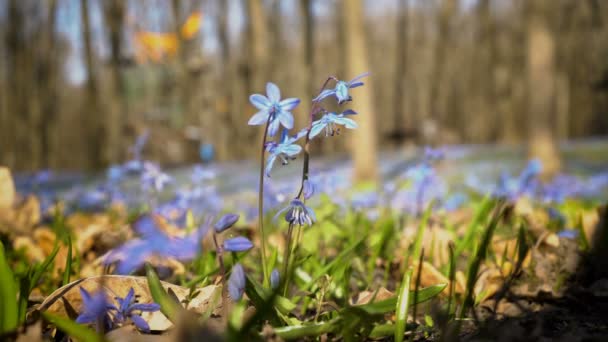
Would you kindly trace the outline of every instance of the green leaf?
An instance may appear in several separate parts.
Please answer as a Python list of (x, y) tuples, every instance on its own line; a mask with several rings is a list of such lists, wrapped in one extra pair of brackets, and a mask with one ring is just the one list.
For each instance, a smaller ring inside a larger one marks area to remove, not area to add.
[(0, 313), (2, 317), (0, 320), (0, 333), (5, 333), (16, 329), (18, 322), (17, 288), (14, 276), (6, 258), (2, 242), (0, 242), (0, 299)]
[(158, 276), (151, 265), (147, 264), (145, 265), (146, 271), (146, 276), (148, 281), (148, 285), (151, 295), (155, 302), (159, 304), (161, 308), (161, 312), (170, 320), (175, 324), (179, 316), (180, 311), (186, 311), (182, 306), (169, 296), (163, 287)]
[(322, 334), (334, 332), (339, 328), (341, 321), (342, 321), (340, 317), (334, 319), (326, 322), (319, 323), (315, 323), (293, 326), (289, 326), (277, 328), (273, 328), (276, 335), (286, 340), (301, 339), (308, 336), (318, 336)]
[(404, 336), (407, 320), (407, 316), (410, 294), (410, 289), (412, 270), (408, 269), (404, 274), (400, 289), (396, 307), (396, 325), (394, 335), (396, 342), (402, 342)]
[(42, 316), (45, 320), (54, 325), (59, 329), (71, 337), (78, 340), (83, 341), (100, 342), (104, 341), (104, 338), (91, 329), (84, 325), (79, 324), (67, 318), (62, 317), (51, 314), (47, 312), (43, 312)]
[(72, 243), (71, 236), (69, 235), (67, 236), (68, 244), (68, 252), (66, 260), (66, 263), (64, 271), (63, 278), (62, 286), (66, 285), (70, 282), (71, 268), (72, 270), (71, 264), (72, 266)]
[[(365, 312), (369, 314), (375, 315), (379, 315), (388, 313), (394, 311), (397, 303), (397, 297), (393, 297), (388, 299), (376, 302), (357, 306), (353, 306), (346, 309), (345, 310), (356, 308)], [(441, 293), (447, 286), (447, 284), (437, 284), (422, 289), (418, 291), (416, 305), (427, 301), (435, 297)], [(413, 301), (409, 303), (408, 302), (408, 306), (414, 305)]]

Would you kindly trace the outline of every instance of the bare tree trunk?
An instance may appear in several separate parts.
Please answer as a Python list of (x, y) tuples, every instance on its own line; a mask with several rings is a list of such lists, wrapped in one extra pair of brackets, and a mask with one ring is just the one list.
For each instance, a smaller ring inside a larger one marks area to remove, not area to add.
[(295, 127), (301, 127), (306, 124), (310, 110), (310, 99), (312, 99), (313, 95), (314, 55), (314, 18), (312, 12), (313, 0), (300, 0), (299, 5), (300, 17), (302, 21), (301, 25), (302, 43), (302, 66), (300, 72), (300, 81), (301, 85), (299, 94), (302, 94), (302, 100), (299, 106), (299, 110), (301, 114), (296, 122), (299, 124)]
[[(445, 79), (443, 78), (446, 58), (447, 45), (450, 41), (450, 26), (452, 19), (454, 13), (458, 7), (457, 0), (442, 0), (441, 7), (439, 11), (437, 34), (437, 38), (435, 42), (433, 61), (430, 83), (431, 83), (430, 98), (430, 119), (429, 125), (439, 125), (441, 121), (447, 114), (442, 112), (446, 107), (441, 105), (443, 102), (441, 97), (443, 91), (442, 84), (445, 84)], [(431, 136), (429, 142), (435, 143), (438, 137)]]
[(98, 168), (102, 166), (108, 160), (103, 157), (107, 155), (106, 150), (108, 139), (106, 135), (106, 125), (103, 124), (101, 107), (98, 88), (97, 75), (94, 64), (94, 57), (92, 47), (92, 37), (89, 13), (89, 0), (81, 0), (81, 5), (82, 35), (84, 42), (85, 62), (87, 71), (86, 94), (85, 106), (87, 115), (83, 116), (83, 127), (89, 127), (91, 142), (88, 146), (89, 167)]
[(228, 15), (228, 2), (223, 0), (218, 0), (217, 15), (217, 29), (220, 55), (222, 66), (222, 72), (219, 76), (221, 80), (221, 100), (216, 106), (219, 112), (220, 121), (217, 128), (214, 132), (217, 154), (220, 159), (226, 158), (229, 154), (230, 142), (230, 132), (233, 127), (238, 127), (238, 122), (240, 115), (233, 102), (236, 98), (235, 90), (238, 90), (236, 67), (236, 62), (232, 57), (228, 32), (229, 28)]
[(390, 137), (393, 142), (398, 145), (403, 142), (408, 131), (412, 131), (411, 120), (406, 120), (404, 108), (405, 107), (404, 98), (406, 98), (404, 83), (406, 78), (407, 52), (408, 39), (407, 35), (408, 31), (407, 27), (407, 23), (409, 0), (399, 0), (397, 27), (397, 31), (395, 39), (396, 51), (395, 63), (394, 82), (392, 120), (393, 131)]
[[(377, 136), (373, 100), (373, 83), (371, 77), (365, 80), (366, 88), (356, 91), (354, 103), (359, 114), (357, 118), (359, 128), (352, 133), (350, 147), (354, 162), (354, 176), (356, 181), (378, 182)], [(344, 53), (346, 73), (350, 78), (369, 70), (364, 24), (363, 7), (363, 1), (357, 0), (343, 5), (342, 11), (345, 49)]]
[(128, 113), (126, 97), (126, 90), (122, 74), (121, 65), (125, 6), (123, 0), (109, 0), (104, 4), (107, 6), (105, 16), (109, 31), (111, 78), (112, 88), (108, 111), (106, 116), (107, 134), (107, 142), (106, 163), (118, 162), (123, 155), (123, 131)]
[(528, 100), (528, 113), (530, 120), (528, 143), (528, 153), (531, 158), (538, 158), (543, 164), (543, 169), (545, 176), (552, 176), (560, 169), (560, 159), (554, 135), (552, 115), (555, 111), (555, 44), (553, 36), (547, 19), (548, 11), (551, 1), (547, 0), (529, 0), (527, 10), (528, 14), (527, 27), (528, 38), (527, 43)]
[(50, 0), (49, 4), (46, 31), (45, 44), (47, 44), (46, 53), (46, 57), (42, 63), (41, 68), (41, 78), (44, 79), (43, 84), (42, 115), (39, 130), (41, 145), (41, 164), (45, 167), (50, 167), (51, 165), (54, 141), (53, 140), (52, 133), (55, 128), (55, 123), (57, 116), (57, 105), (58, 89), (59, 85), (57, 80), (58, 78), (57, 72), (60, 68), (58, 61), (56, 50), (56, 37), (55, 33), (57, 4), (57, 0)]

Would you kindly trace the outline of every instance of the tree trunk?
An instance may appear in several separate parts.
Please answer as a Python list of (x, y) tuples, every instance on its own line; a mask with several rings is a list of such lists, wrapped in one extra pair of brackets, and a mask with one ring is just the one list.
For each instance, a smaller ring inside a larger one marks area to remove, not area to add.
[[(373, 100), (373, 75), (365, 80), (366, 86), (361, 89), (355, 90), (353, 106), (360, 114), (356, 117), (359, 127), (351, 133), (351, 142), (350, 147), (354, 162), (354, 175), (355, 181), (364, 181), (377, 183), (378, 179), (377, 138)], [(345, 49), (343, 55), (345, 59), (346, 75), (352, 77), (369, 70), (365, 32), (365, 25), (363, 13), (363, 1), (355, 0), (343, 5), (342, 13)]]
[(528, 114), (530, 121), (528, 143), (529, 158), (537, 158), (542, 162), (544, 177), (550, 177), (560, 170), (560, 159), (554, 135), (552, 115), (555, 111), (555, 90), (556, 86), (555, 77), (555, 42), (548, 21), (547, 14), (551, 0), (530, 0), (527, 9), (528, 13), (527, 32), (527, 62), (528, 84)]

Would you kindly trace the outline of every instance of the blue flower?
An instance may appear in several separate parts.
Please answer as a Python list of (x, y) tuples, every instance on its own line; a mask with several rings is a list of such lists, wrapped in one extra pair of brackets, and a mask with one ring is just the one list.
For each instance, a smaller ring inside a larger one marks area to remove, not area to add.
[(236, 301), (240, 300), (244, 292), (246, 283), (245, 274), (242, 266), (239, 262), (233, 266), (231, 274), (228, 283), (228, 290), (231, 298)]
[(279, 272), (275, 267), (271, 273), (270, 277), (270, 281), (271, 287), (273, 290), (278, 288), (280, 280), (280, 276)]
[(103, 263), (107, 265), (117, 263), (115, 273), (120, 274), (128, 274), (138, 269), (147, 261), (154, 256), (162, 258), (173, 258), (177, 260), (192, 260), (198, 253), (201, 247), (201, 241), (209, 229), (209, 225), (205, 223), (192, 233), (182, 236), (170, 236), (161, 228), (164, 223), (160, 217), (150, 215), (146, 215), (134, 222), (134, 229), (143, 237), (133, 239), (107, 253), (103, 258)]
[(134, 290), (132, 287), (124, 298), (117, 297), (115, 298), (119, 305), (119, 307), (115, 315), (114, 322), (118, 324), (125, 324), (128, 318), (133, 322), (138, 329), (145, 332), (149, 332), (150, 328), (148, 324), (140, 315), (140, 313), (145, 311), (150, 312), (158, 311), (160, 309), (160, 305), (155, 303), (144, 304), (136, 303), (136, 299), (134, 294)]
[(146, 190), (154, 189), (159, 192), (163, 190), (165, 186), (173, 182), (172, 177), (165, 173), (161, 171), (160, 167), (154, 163), (146, 162), (143, 166), (143, 170), (141, 178), (142, 187)]
[(267, 144), (266, 149), (269, 153), (268, 159), (266, 163), (265, 172), (266, 176), (270, 177), (270, 173), (275, 162), (277, 158), (281, 159), (283, 165), (287, 165), (290, 159), (294, 159), (296, 155), (300, 153), (302, 149), (302, 147), (294, 143), (297, 141), (297, 137), (291, 137), (287, 134), (287, 130), (283, 130), (282, 138), (280, 143), (271, 142)]
[(296, 98), (289, 98), (282, 100), (279, 88), (275, 84), (268, 82), (266, 88), (267, 96), (256, 94), (250, 95), (250, 102), (260, 111), (251, 117), (248, 123), (250, 125), (263, 125), (269, 122), (269, 135), (274, 136), (278, 131), (280, 124), (287, 129), (293, 128), (294, 120), (290, 111), (294, 109), (299, 104), (300, 100)]
[(220, 233), (226, 230), (234, 225), (239, 219), (239, 215), (235, 214), (228, 213), (223, 216), (215, 223), (214, 228), (217, 233)]
[[(93, 324), (98, 332), (107, 331), (113, 327), (113, 323), (110, 314), (113, 311), (119, 310), (113, 305), (108, 302), (105, 293), (102, 291), (98, 291), (92, 295), (82, 287), (79, 288), (83, 305), (83, 310), (76, 319), (76, 323), (83, 324)], [(102, 327), (98, 325), (102, 323)]]
[(130, 151), (133, 155), (133, 159), (136, 160), (141, 160), (142, 158), (142, 153), (145, 146), (149, 138), (149, 130), (146, 129), (143, 133), (138, 136), (134, 144), (134, 145), (129, 148)]
[(338, 81), (334, 89), (325, 89), (312, 101), (319, 102), (325, 98), (332, 95), (335, 96), (339, 104), (353, 100), (349, 93), (349, 89), (355, 88), (363, 85), (364, 83), (358, 80), (364, 77), (368, 76), (370, 74), (367, 72), (357, 76), (348, 82), (342, 81)]
[(305, 224), (310, 225), (316, 221), (316, 218), (314, 212), (311, 208), (307, 206), (300, 200), (296, 198), (290, 202), (289, 206), (281, 210), (277, 213), (275, 217), (286, 211), (285, 220), (290, 224), (302, 226)]
[(248, 239), (244, 237), (239, 236), (234, 238), (228, 239), (223, 242), (223, 246), (224, 250), (232, 252), (241, 252), (246, 251), (252, 248), (253, 247), (253, 243)]
[(326, 114), (320, 119), (313, 122), (312, 125), (309, 137), (311, 139), (318, 135), (321, 131), (325, 130), (325, 136), (332, 136), (337, 133), (339, 133), (339, 129), (340, 128), (336, 129), (336, 125), (340, 125), (345, 127), (349, 129), (355, 129), (358, 127), (357, 123), (353, 120), (344, 116), (348, 115), (352, 115), (357, 113), (351, 110), (347, 110), (340, 114), (338, 114), (331, 112)]

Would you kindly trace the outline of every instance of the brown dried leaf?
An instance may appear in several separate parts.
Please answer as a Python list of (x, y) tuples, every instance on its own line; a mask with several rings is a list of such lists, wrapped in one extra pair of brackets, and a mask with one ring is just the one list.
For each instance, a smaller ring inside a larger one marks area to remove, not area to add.
[(15, 201), (16, 193), (14, 184), (11, 173), (9, 169), (5, 167), (0, 167), (0, 209), (11, 209)]
[(370, 303), (372, 299), (376, 302), (376, 301), (380, 301), (391, 298), (396, 295), (382, 286), (378, 291), (361, 291), (358, 295), (351, 299), (351, 305), (361, 305)]
[[(81, 279), (61, 287), (48, 296), (40, 306), (39, 310), (74, 319), (74, 315), (80, 312), (82, 308), (82, 301), (79, 289), (81, 287), (90, 292), (95, 292), (101, 290), (105, 292), (109, 300), (115, 301), (115, 297), (124, 298), (132, 287), (140, 303), (152, 303), (153, 299), (149, 291), (146, 277), (132, 276), (107, 275)], [(187, 309), (199, 313), (204, 313), (212, 303), (217, 303), (212, 313), (217, 314), (221, 312), (221, 300), (216, 295), (216, 291), (221, 291), (221, 286), (212, 285), (197, 289), (198, 293), (187, 305)], [(161, 312), (145, 312), (141, 315), (150, 325), (151, 330), (158, 331), (165, 331), (173, 325)], [(185, 306), (185, 301), (189, 293), (189, 289), (165, 282), (161, 282), (165, 290), (171, 290)]]

